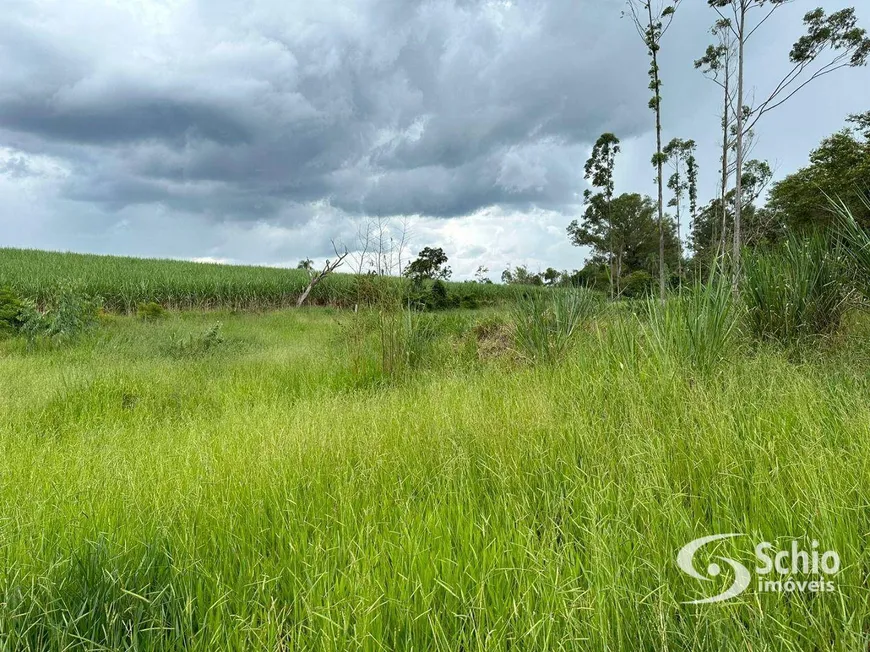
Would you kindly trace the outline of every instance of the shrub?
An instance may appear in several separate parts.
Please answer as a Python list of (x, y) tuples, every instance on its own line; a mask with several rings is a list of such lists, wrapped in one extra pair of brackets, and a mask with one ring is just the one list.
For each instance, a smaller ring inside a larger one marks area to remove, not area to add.
[(839, 328), (846, 309), (849, 292), (845, 279), (842, 247), (836, 242), (830, 242), (824, 236), (817, 234), (802, 240), (792, 237), (776, 250), (747, 256), (745, 262), (744, 295), (748, 311), (748, 322), (751, 332), (757, 339), (791, 343), (810, 337), (830, 334)]
[(165, 318), (168, 314), (164, 307), (156, 302), (151, 301), (151, 302), (140, 303), (137, 309), (137, 317), (143, 320), (156, 320)]
[(478, 299), (474, 296), (469, 294), (463, 294), (460, 296), (459, 307), (466, 309), (479, 309), (479, 303)]
[(548, 294), (531, 293), (518, 301), (512, 312), (515, 330), (515, 343), (518, 354), (530, 361), (551, 363), (556, 361), (564, 355), (575, 331), (581, 322), (588, 320), (600, 313), (604, 305), (603, 297), (594, 291), (586, 289), (573, 289), (571, 290), (556, 290)]
[(47, 338), (56, 343), (61, 343), (73, 340), (96, 327), (101, 308), (101, 300), (81, 294), (72, 285), (64, 284), (59, 290), (53, 305), (44, 313), (40, 313), (32, 303), (21, 301), (18, 320), (19, 324), (18, 330), (30, 339)]
[(9, 288), (0, 288), (0, 333), (5, 332), (7, 333), (20, 331), (25, 322), (24, 313), (26, 309), (25, 303)]
[(641, 298), (646, 297), (650, 294), (654, 281), (651, 275), (647, 271), (639, 270), (632, 273), (624, 277), (621, 281), (622, 296), (626, 298)]
[(476, 297), (468, 292), (456, 293), (451, 293), (446, 283), (441, 280), (436, 280), (430, 283), (425, 283), (421, 281), (414, 281), (408, 287), (404, 299), (404, 304), (418, 310), (439, 311), (457, 307), (477, 308), (479, 303)]
[(430, 308), (437, 310), (442, 310), (450, 307), (450, 300), (448, 296), (447, 286), (442, 280), (437, 280), (433, 282), (430, 291)]

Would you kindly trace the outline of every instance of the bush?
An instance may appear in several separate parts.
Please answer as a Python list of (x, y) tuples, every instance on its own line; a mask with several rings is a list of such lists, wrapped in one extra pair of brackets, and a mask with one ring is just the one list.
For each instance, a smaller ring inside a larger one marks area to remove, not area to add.
[(478, 299), (473, 295), (467, 292), (459, 293), (451, 293), (446, 283), (440, 280), (436, 280), (429, 284), (419, 281), (412, 282), (408, 287), (405, 297), (404, 304), (416, 310), (439, 311), (458, 307), (473, 308), (479, 307)]
[(577, 327), (581, 322), (589, 320), (600, 313), (604, 305), (603, 297), (594, 291), (586, 289), (575, 289), (571, 290), (556, 290), (546, 294), (532, 293), (518, 301), (512, 312), (515, 329), (515, 343), (517, 352), (528, 361), (553, 363), (563, 356)]
[(56, 343), (61, 343), (73, 340), (97, 326), (102, 300), (80, 294), (70, 284), (64, 284), (60, 289), (53, 305), (45, 313), (39, 313), (34, 304), (21, 301), (18, 316), (18, 331), (32, 340), (47, 338)]
[(621, 296), (631, 299), (634, 298), (643, 298), (649, 296), (653, 287), (654, 279), (648, 272), (641, 270), (631, 273), (623, 278), (620, 283), (622, 292)]
[(157, 320), (165, 318), (168, 314), (164, 307), (157, 302), (153, 302), (140, 303), (137, 309), (137, 317), (143, 320)]
[(781, 247), (770, 252), (748, 255), (745, 262), (744, 295), (748, 311), (748, 324), (753, 335), (760, 340), (773, 340), (785, 344), (832, 333), (840, 327), (850, 293), (845, 278), (842, 247), (817, 234), (803, 240), (792, 237)]
[(26, 304), (10, 288), (0, 288), (0, 333), (4, 332), (9, 333), (19, 332), (25, 324), (25, 318)]

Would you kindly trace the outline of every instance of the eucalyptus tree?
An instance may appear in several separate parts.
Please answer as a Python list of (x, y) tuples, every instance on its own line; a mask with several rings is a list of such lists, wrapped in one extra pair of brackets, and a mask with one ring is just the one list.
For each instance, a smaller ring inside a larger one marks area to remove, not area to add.
[[(585, 178), (593, 187), (601, 189), (597, 194), (588, 189), (583, 193), (588, 208), (585, 215), (586, 226), (598, 231), (607, 244), (610, 275), (610, 289), (611, 299), (615, 296), (614, 285), (618, 278), (619, 271), (615, 267), (616, 254), (614, 250), (612, 204), (614, 192), (614, 173), (616, 156), (620, 151), (620, 141), (613, 133), (603, 133), (594, 144), (590, 157), (585, 164)], [(597, 225), (592, 223), (598, 221)]]
[(720, 168), (719, 207), (721, 211), (721, 218), (717, 243), (717, 255), (725, 250), (726, 227), (728, 220), (728, 205), (725, 200), (728, 193), (728, 183), (730, 176), (730, 154), (734, 140), (732, 136), (734, 114), (731, 110), (734, 101), (735, 91), (733, 81), (737, 57), (736, 44), (729, 19), (721, 19), (716, 21), (711, 31), (717, 42), (708, 46), (704, 55), (694, 62), (694, 66), (720, 87), (723, 93), (722, 112), (721, 116), (722, 140), (720, 160)]
[(744, 137), (762, 117), (783, 104), (811, 82), (842, 68), (866, 65), (870, 52), (870, 42), (864, 29), (858, 27), (854, 8), (846, 8), (827, 15), (821, 7), (805, 14), (803, 21), (807, 31), (794, 44), (789, 54), (791, 68), (764, 98), (761, 102), (745, 110), (746, 88), (746, 45), (763, 25), (783, 6), (791, 4), (794, 0), (708, 0), (708, 5), (718, 13), (720, 22), (731, 31), (737, 46), (737, 82), (736, 111), (736, 134), (735, 147), (736, 169), (732, 264), (734, 289), (738, 287), (740, 273), (741, 233), (741, 216), (743, 200)]
[(659, 64), (659, 53), (662, 40), (672, 23), (676, 11), (682, 0), (627, 0), (628, 12), (642, 41), (646, 47), (650, 60), (649, 76), (650, 80), (649, 89), (654, 93), (648, 105), (655, 112), (656, 152), (651, 161), (657, 171), (659, 247), (659, 278), (660, 298), (664, 301), (666, 289), (665, 268), (665, 229), (663, 175), (663, 168), (666, 158), (663, 152), (662, 141), (661, 89), (662, 85)]
[(683, 254), (681, 228), (681, 216), (684, 197), (688, 195), (691, 215), (693, 221), (697, 208), (697, 166), (695, 156), (696, 144), (694, 140), (686, 140), (674, 138), (665, 147), (663, 151), (673, 171), (667, 183), (668, 188), (672, 191), (673, 196), (668, 205), (675, 208), (678, 243), (678, 278), (682, 284), (682, 258)]

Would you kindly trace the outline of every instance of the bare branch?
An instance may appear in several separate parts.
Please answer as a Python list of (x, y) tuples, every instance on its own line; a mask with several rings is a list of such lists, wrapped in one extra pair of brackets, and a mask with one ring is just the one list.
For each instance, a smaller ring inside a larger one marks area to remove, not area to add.
[(312, 290), (325, 278), (343, 264), (344, 259), (350, 254), (345, 246), (343, 253), (339, 253), (338, 249), (333, 240), (332, 242), (333, 249), (336, 255), (336, 259), (332, 262), (327, 260), (322, 271), (311, 277), (309, 284), (297, 300), (296, 306), (300, 307), (304, 304)]

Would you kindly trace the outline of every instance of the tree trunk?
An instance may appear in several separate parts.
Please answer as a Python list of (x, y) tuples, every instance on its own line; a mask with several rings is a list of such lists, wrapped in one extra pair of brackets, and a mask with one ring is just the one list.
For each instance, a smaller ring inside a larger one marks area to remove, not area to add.
[(678, 241), (678, 276), (679, 288), (680, 294), (682, 289), (682, 251), (681, 228), (681, 190), (677, 196), (676, 217), (676, 221)]
[[(659, 239), (659, 273), (660, 299), (664, 302), (666, 295), (665, 268), (664, 214), (663, 205), (663, 172), (662, 149), (661, 106), (661, 99), (659, 73), (657, 62), (657, 50), (654, 43), (650, 48), (652, 60), (652, 67), (655, 97), (656, 132), (657, 151), (658, 215)], [(647, 6), (650, 29), (653, 25), (652, 3), (647, 1)]]
[(740, 22), (738, 29), (738, 86), (736, 126), (736, 167), (734, 221), (733, 248), (733, 271), (732, 286), (735, 293), (739, 292), (739, 283), (741, 275), (741, 223), (743, 199), (742, 191), (743, 145), (743, 137), (744, 115), (743, 111), (744, 91), (744, 62), (746, 5), (741, 3)]
[(656, 127), (657, 149), (657, 168), (658, 204), (659, 250), (659, 274), (660, 298), (663, 302), (666, 297), (665, 256), (664, 217), (663, 202), (663, 162), (661, 157), (662, 149), (661, 106), (661, 97), (658, 85), (659, 81), (657, 62), (657, 55), (653, 51), (654, 80), (656, 84)]
[(729, 94), (730, 88), (730, 63), (728, 55), (726, 53), (723, 113), (723, 131), (721, 180), (720, 197), (722, 214), (721, 231), (716, 247), (716, 258), (724, 257), (727, 250), (726, 240), (727, 226), (727, 206), (726, 202), (728, 178), (729, 150), (729, 108), (730, 98)]
[(338, 257), (333, 263), (327, 260), (322, 271), (316, 274), (311, 276), (309, 284), (297, 300), (296, 307), (300, 307), (304, 304), (312, 290), (325, 278), (343, 264), (344, 259), (349, 255), (347, 251), (340, 255), (333, 245)]
[[(608, 225), (610, 245), (610, 297), (612, 301), (615, 297), (614, 288), (617, 283), (618, 285), (618, 272), (615, 271), (615, 257), (616, 259), (613, 241), (612, 205), (612, 197), (608, 195)], [(614, 276), (615, 272), (617, 275), (616, 279)]]

